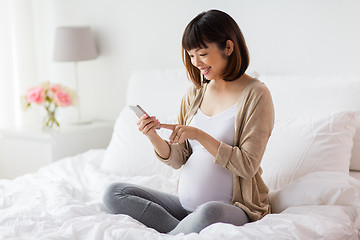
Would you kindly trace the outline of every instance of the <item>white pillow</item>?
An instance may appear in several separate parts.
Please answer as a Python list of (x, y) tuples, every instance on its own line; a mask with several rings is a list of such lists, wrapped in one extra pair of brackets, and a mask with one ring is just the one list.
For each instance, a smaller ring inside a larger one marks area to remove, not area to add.
[(360, 181), (344, 173), (330, 172), (314, 172), (300, 178), (278, 191), (270, 192), (269, 196), (273, 213), (279, 213), (290, 207), (293, 207), (307, 205), (329, 205), (352, 206), (360, 207)]
[(274, 128), (263, 157), (261, 165), (263, 169), (263, 178), (270, 190), (278, 190), (298, 178), (312, 172), (321, 171), (339, 172), (348, 173), (349, 169), (351, 153), (355, 131), (353, 118), (356, 112), (345, 111), (316, 116), (302, 117), (286, 120), (279, 120), (275, 122)]
[[(141, 133), (138, 129), (137, 123), (138, 119), (134, 112), (129, 107), (125, 107), (121, 112), (115, 124), (113, 135), (104, 157), (101, 167), (105, 171), (123, 176), (151, 176), (157, 174), (162, 174), (168, 177), (172, 176), (175, 170), (157, 159), (151, 143), (146, 136)], [(165, 129), (158, 130), (159, 135), (165, 139), (167, 139), (171, 132)], [(168, 119), (158, 119), (162, 122), (171, 123), (176, 123), (176, 118)]]
[[(275, 112), (276, 119), (281, 119), (313, 114), (323, 114), (337, 111), (352, 110), (360, 111), (360, 75), (354, 76), (350, 76), (345, 74), (340, 76), (300, 76), (278, 75), (260, 75), (260, 80), (265, 82), (272, 95), (276, 113)], [(357, 132), (354, 139), (354, 146), (350, 162), (350, 169), (360, 171), (360, 121), (356, 123)]]

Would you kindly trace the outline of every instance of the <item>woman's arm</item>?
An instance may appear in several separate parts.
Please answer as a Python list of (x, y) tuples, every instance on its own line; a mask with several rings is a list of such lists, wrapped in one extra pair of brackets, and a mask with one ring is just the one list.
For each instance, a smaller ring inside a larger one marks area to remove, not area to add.
[(169, 145), (170, 144), (167, 144), (165, 140), (161, 138), (158, 134), (155, 135), (149, 138), (153, 146), (156, 153), (163, 159), (167, 159), (170, 157), (171, 149)]
[(183, 165), (190, 154), (186, 146), (186, 143), (180, 144), (170, 144), (159, 136), (156, 131), (157, 127), (161, 126), (160, 122), (155, 117), (151, 117), (144, 115), (138, 120), (139, 131), (146, 135), (152, 144), (154, 148), (155, 152), (160, 160), (172, 167), (176, 169), (180, 168)]
[(214, 138), (210, 135), (205, 132), (198, 129), (199, 131), (195, 139), (196, 140), (212, 155), (215, 157), (217, 156), (219, 145), (220, 147), (220, 142)]
[(165, 159), (169, 158), (170, 154), (170, 146), (157, 134), (156, 129), (156, 128), (160, 126), (160, 122), (155, 118), (157, 117), (149, 117), (148, 115), (144, 114), (144, 115), (140, 117), (137, 124), (138, 126), (139, 131), (143, 133), (151, 142), (155, 150), (161, 158)]
[(205, 132), (197, 128), (189, 126), (184, 125), (170, 124), (161, 124), (161, 128), (166, 128), (173, 131), (169, 138), (170, 143), (184, 143), (187, 139), (194, 140), (198, 141), (207, 151), (215, 157), (216, 157), (220, 143), (220, 142)]

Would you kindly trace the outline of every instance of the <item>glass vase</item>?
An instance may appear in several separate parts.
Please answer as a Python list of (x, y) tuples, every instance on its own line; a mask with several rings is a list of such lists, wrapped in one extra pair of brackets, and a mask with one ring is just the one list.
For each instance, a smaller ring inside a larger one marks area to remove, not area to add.
[(56, 118), (56, 112), (55, 110), (51, 111), (47, 110), (46, 113), (43, 123), (43, 129), (46, 130), (54, 130), (59, 128), (60, 126), (60, 125)]

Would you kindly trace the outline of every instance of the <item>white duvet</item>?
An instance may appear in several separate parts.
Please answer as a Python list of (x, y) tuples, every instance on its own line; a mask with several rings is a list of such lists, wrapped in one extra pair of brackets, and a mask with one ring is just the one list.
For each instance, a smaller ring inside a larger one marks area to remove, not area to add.
[[(7, 239), (117, 239), (126, 240), (137, 239), (141, 240), (164, 239), (252, 239), (274, 239), (278, 240), (287, 239), (324, 239), (329, 240), (350, 239), (359, 239), (360, 217), (360, 184), (355, 179), (350, 181), (351, 188), (332, 193), (336, 196), (330, 200), (326, 199), (317, 199), (321, 205), (310, 205), (312, 200), (307, 199), (306, 205), (297, 202), (296, 206), (287, 207), (279, 214), (270, 214), (259, 221), (238, 227), (227, 224), (219, 223), (209, 226), (198, 234), (169, 236), (148, 228), (130, 217), (123, 215), (112, 215), (107, 213), (102, 203), (102, 192), (110, 182), (119, 181), (125, 181), (154, 188), (171, 193), (175, 193), (177, 177), (177, 172), (169, 180), (160, 175), (151, 176), (121, 177), (103, 172), (100, 167), (105, 150), (91, 150), (91, 151), (69, 158), (58, 161), (41, 169), (36, 173), (25, 175), (14, 180), (0, 180), (0, 239)], [(290, 189), (300, 189), (297, 193), (303, 191), (307, 193), (306, 182), (319, 177), (319, 173), (302, 181), (300, 180)], [(273, 199), (279, 203), (287, 199), (291, 199), (291, 195), (283, 196), (286, 192), (273, 193)], [(334, 177), (329, 173), (322, 173), (321, 177)], [(321, 204), (326, 202), (331, 205)]]

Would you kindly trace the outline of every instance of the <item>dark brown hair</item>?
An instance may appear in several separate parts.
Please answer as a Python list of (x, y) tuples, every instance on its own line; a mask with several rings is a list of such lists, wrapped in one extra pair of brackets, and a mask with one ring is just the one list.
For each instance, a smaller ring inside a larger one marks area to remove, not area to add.
[(218, 10), (208, 10), (210, 11), (203, 12), (197, 15), (187, 26), (184, 31), (182, 39), (182, 54), (183, 62), (187, 70), (187, 74), (190, 80), (198, 87), (200, 87), (202, 83), (200, 70), (196, 67), (192, 65), (190, 57), (187, 51), (199, 48), (207, 48), (206, 43), (215, 43), (220, 50), (225, 50), (227, 40), (231, 40), (234, 44), (234, 49), (232, 53), (228, 58), (228, 64), (222, 76), (225, 81), (232, 81), (241, 77), (245, 72), (249, 64), (249, 56), (247, 47), (241, 31), (234, 19), (226, 13)]

